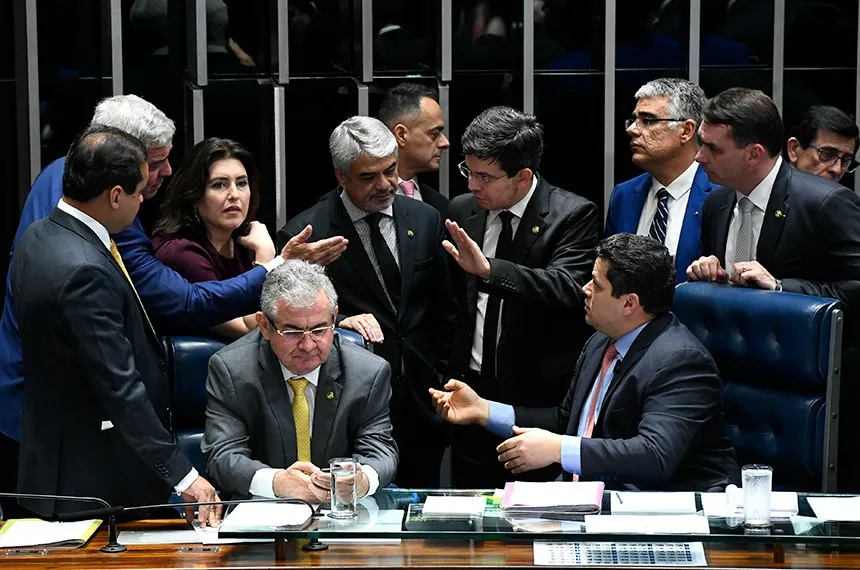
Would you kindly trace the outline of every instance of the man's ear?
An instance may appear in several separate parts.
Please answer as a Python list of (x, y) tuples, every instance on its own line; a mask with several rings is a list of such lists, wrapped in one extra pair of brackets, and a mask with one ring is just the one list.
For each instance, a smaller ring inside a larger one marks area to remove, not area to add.
[(517, 186), (521, 188), (525, 186), (530, 186), (532, 182), (534, 176), (534, 172), (529, 168), (523, 168), (518, 172), (516, 176), (516, 180)]
[(341, 169), (335, 168), (335, 173), (337, 181), (340, 186), (345, 188), (345, 185), (348, 179), (344, 173)]
[(398, 146), (403, 147), (406, 143), (405, 137), (409, 131), (408, 127), (401, 123), (397, 123), (393, 129), (393, 133), (397, 142)]
[(338, 314), (339, 307), (336, 304), (333, 313), (333, 322), (337, 322), (336, 321)]
[(762, 160), (769, 155), (766, 150), (762, 145), (758, 143), (754, 143), (749, 146), (747, 150), (749, 160), (753, 161), (758, 162)]
[(114, 210), (118, 209), (120, 205), (120, 196), (124, 191), (121, 186), (117, 185), (107, 191), (110, 206)]
[(255, 318), (259, 329), (263, 337), (267, 340), (270, 340), (271, 332), (269, 328), (269, 323), (268, 319), (265, 314), (261, 311), (257, 311), (255, 314)]
[(799, 141), (796, 137), (790, 137), (787, 142), (787, 152), (789, 160), (791, 164), (796, 164), (798, 160), (797, 152), (802, 148), (802, 146)]
[(687, 144), (691, 140), (695, 139), (697, 133), (696, 122), (692, 120), (687, 120), (682, 123), (681, 136), (681, 144)]
[(623, 309), (625, 315), (627, 316), (631, 315), (641, 306), (639, 298), (637, 293), (630, 293), (626, 295), (624, 306)]

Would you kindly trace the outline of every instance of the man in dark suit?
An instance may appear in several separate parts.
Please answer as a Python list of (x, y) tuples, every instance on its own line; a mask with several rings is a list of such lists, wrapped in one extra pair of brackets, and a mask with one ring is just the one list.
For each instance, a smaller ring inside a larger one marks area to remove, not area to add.
[[(48, 218), (33, 223), (21, 238), (12, 269), (12, 282), (23, 350), (24, 404), (18, 492), (100, 497), (114, 505), (137, 505), (167, 502), (172, 488), (187, 501), (217, 501), (215, 490), (184, 457), (170, 435), (169, 389), (160, 338), (155, 333), (110, 235), (129, 227), (137, 214), (148, 179), (147, 148), (139, 140), (115, 128), (95, 126), (80, 134), (69, 150), (63, 174), (63, 198)], [(21, 505), (45, 517), (92, 507), (84, 502), (21, 499)], [(201, 507), (199, 519), (204, 525), (220, 520), (220, 508)]]
[(439, 487), (439, 467), (447, 438), (447, 430), (425, 396), (427, 388), (441, 386), (441, 373), (447, 366), (456, 305), (452, 295), (446, 257), (441, 247), (444, 230), (439, 213), (427, 204), (394, 193), (397, 186), (397, 148), (394, 135), (378, 119), (354, 116), (335, 128), (330, 139), (330, 150), (339, 187), (313, 207), (290, 220), (278, 233), (278, 242), (283, 243), (310, 227), (313, 240), (342, 236), (350, 243), (343, 255), (328, 265), (327, 270), (339, 294), (340, 308), (347, 318), (338, 322), (339, 326), (355, 329), (375, 344), (374, 351), (388, 361), (392, 369), (392, 388), (391, 419), (400, 453), (400, 464), (395, 482), (400, 486)]
[[(515, 405), (550, 406), (561, 400), (569, 384), (579, 350), (592, 331), (582, 322), (582, 286), (587, 282), (598, 237), (598, 219), (596, 205), (574, 194), (554, 186), (537, 173), (543, 149), (542, 127), (534, 117), (507, 107), (493, 107), (480, 114), (467, 128), (461, 140), (466, 159), (458, 166), (468, 180), (471, 193), (454, 198), (446, 225), (453, 241), (443, 243), (455, 263), (454, 279), (461, 310), (451, 358), (450, 376), (467, 380), (494, 399)], [(452, 439), (452, 476), (455, 487), (502, 486), (509, 475), (498, 463), (492, 450), (500, 440), (473, 426), (457, 428)], [(538, 473), (534, 477), (548, 477), (549, 473)]]
[(712, 186), (705, 173), (694, 159), (697, 151), (696, 134), (706, 99), (700, 87), (686, 80), (675, 78), (660, 78), (646, 83), (636, 93), (637, 104), (632, 117), (626, 121), (627, 133), (631, 138), (632, 162), (647, 172), (616, 186), (611, 193), (604, 234), (608, 236), (618, 233), (633, 233), (650, 236), (664, 244), (675, 258), (676, 276), (679, 281), (686, 281), (686, 267), (701, 255), (701, 211), (704, 201)]
[(785, 151), (785, 158), (798, 169), (839, 182), (844, 174), (854, 172), (858, 165), (855, 157), (860, 141), (860, 130), (854, 121), (846, 113), (835, 107), (824, 105), (814, 105), (805, 111), (789, 133)]
[(591, 281), (584, 287), (586, 320), (597, 329), (580, 354), (574, 378), (562, 403), (549, 409), (506, 405), (484, 399), (464, 382), (452, 380), (445, 387), (448, 391), (430, 391), (438, 412), (449, 421), (462, 424), (478, 424), (507, 439), (495, 449), (500, 463), (517, 476), (548, 465), (561, 464), (567, 477), (606, 481), (608, 488), (640, 490), (719, 491), (739, 480), (739, 468), (726, 433), (718, 371), (707, 350), (671, 312), (675, 282), (673, 262), (665, 247), (649, 237), (617, 233), (599, 244)]
[[(736, 285), (836, 298), (840, 300), (844, 311), (842, 402), (857, 402), (858, 342), (860, 335), (856, 310), (860, 302), (860, 199), (854, 192), (822, 177), (799, 171), (782, 159), (783, 126), (778, 111), (770, 98), (760, 91), (733, 87), (708, 101), (699, 133), (702, 145), (696, 157), (714, 182), (723, 185), (710, 194), (704, 205), (702, 222), (703, 256), (691, 264), (687, 271), (690, 280), (730, 281)], [(849, 484), (856, 489), (860, 468), (858, 438), (840, 438), (840, 485)], [(857, 428), (856, 414), (841, 413), (841, 433), (854, 433)]]
[(418, 174), (425, 172), (438, 172), (442, 153), (447, 150), (451, 144), (444, 133), (445, 125), (437, 94), (434, 90), (419, 84), (403, 83), (390, 89), (380, 108), (379, 118), (393, 133), (398, 146), (398, 193), (427, 203), (439, 211), (443, 219), (447, 217), (449, 200), (429, 185), (418, 180)]
[(337, 311), (337, 294), (322, 266), (292, 259), (271, 272), (265, 280), (261, 300), (262, 310), (256, 313), (259, 328), (216, 353), (209, 361), (207, 419), (202, 448), (207, 458), (207, 471), (222, 491), (271, 497), (295, 497), (316, 502), (327, 500), (329, 475), (319, 469), (335, 457), (354, 457), (362, 466), (356, 483), (359, 499), (390, 483), (397, 467), (397, 452), (389, 419), (390, 367), (385, 360), (350, 342), (340, 342), (333, 332)]

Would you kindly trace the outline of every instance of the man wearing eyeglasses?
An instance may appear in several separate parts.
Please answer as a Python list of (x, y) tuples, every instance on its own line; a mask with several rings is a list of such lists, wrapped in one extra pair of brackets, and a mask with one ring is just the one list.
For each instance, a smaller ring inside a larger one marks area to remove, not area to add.
[[(514, 405), (537, 407), (554, 405), (563, 398), (573, 374), (578, 353), (592, 330), (584, 323), (582, 286), (589, 280), (598, 234), (597, 206), (577, 195), (552, 185), (537, 173), (543, 150), (543, 130), (536, 118), (508, 107), (493, 107), (478, 115), (466, 129), (461, 140), (465, 159), (459, 166), (471, 192), (452, 200), (446, 225), (453, 240), (443, 244), (456, 265), (453, 277), (462, 312), (454, 339), (450, 372), (495, 400)], [(452, 478), (455, 486), (477, 488), (499, 486), (512, 477), (499, 463), (494, 449), (502, 440), (477, 426), (456, 426), (452, 443)], [(529, 473), (527, 477), (544, 481), (558, 474), (557, 466)]]
[(389, 418), (390, 382), (391, 371), (387, 361), (352, 343), (340, 341), (334, 332), (338, 297), (322, 266), (291, 259), (269, 273), (263, 285), (260, 311), (256, 313), (258, 329), (217, 352), (210, 360), (207, 382), (208, 396), (205, 433), (201, 445), (207, 461), (207, 471), (221, 490), (234, 494), (301, 498), (315, 503), (330, 500), (329, 475), (319, 468), (335, 457), (354, 457), (361, 466), (355, 478), (358, 499), (391, 482), (397, 466), (398, 452)]
[(854, 172), (858, 165), (855, 156), (860, 140), (860, 129), (848, 115), (836, 107), (820, 105), (811, 107), (803, 113), (800, 120), (791, 130), (786, 146), (786, 156), (792, 165), (800, 170), (838, 182), (844, 174)]
[(701, 253), (701, 211), (704, 200), (713, 187), (704, 171), (694, 159), (697, 151), (696, 134), (706, 99), (700, 87), (686, 80), (675, 78), (661, 78), (646, 83), (635, 94), (637, 101), (633, 116), (625, 122), (626, 132), (631, 137), (632, 162), (647, 172), (616, 186), (611, 194), (605, 228), (606, 237), (618, 233), (631, 233), (650, 236), (665, 245), (675, 260), (678, 281), (686, 281), (686, 269)]

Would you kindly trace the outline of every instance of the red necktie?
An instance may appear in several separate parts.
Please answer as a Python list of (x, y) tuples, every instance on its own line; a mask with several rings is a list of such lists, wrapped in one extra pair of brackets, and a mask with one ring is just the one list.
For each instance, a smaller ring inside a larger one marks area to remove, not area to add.
[[(597, 405), (606, 375), (610, 366), (618, 352), (614, 343), (610, 343), (605, 352), (601, 364), (601, 368), (593, 394), (593, 396), (589, 407), (585, 429), (581, 437), (586, 438), (591, 438), (596, 420)], [(578, 481), (580, 476), (573, 474), (572, 481)]]

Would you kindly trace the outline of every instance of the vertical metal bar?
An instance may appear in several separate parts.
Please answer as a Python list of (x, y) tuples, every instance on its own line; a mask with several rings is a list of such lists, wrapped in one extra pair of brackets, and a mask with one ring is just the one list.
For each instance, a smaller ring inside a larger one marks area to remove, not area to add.
[(280, 228), (287, 222), (286, 185), (286, 116), (285, 88), (281, 86), (274, 86), (274, 150), (275, 186), (276, 227)]
[(698, 84), (700, 79), (700, 64), (701, 58), (700, 54), (701, 48), (701, 0), (690, 0), (689, 44), (688, 75), (690, 81)]
[(364, 83), (372, 82), (373, 76), (373, 13), (372, 0), (361, 0), (361, 81)]
[(278, 62), (277, 79), (278, 83), (283, 84), (289, 83), (289, 27), (288, 0), (277, 0), (277, 50)]
[(441, 74), (441, 80), (445, 82), (451, 81), (453, 72), (452, 65), (453, 20), (452, 0), (441, 0), (441, 28), (440, 32), (441, 50), (440, 48), (441, 58), (440, 66)]
[(785, 11), (785, 0), (774, 0), (774, 24), (773, 47), (773, 58), (772, 99), (781, 115), (783, 112), (784, 66)]
[(829, 366), (826, 389), (825, 423), (823, 449), (822, 482), (822, 492), (837, 493), (838, 475), (838, 443), (839, 437), (840, 389), (842, 378), (841, 352), (844, 321), (842, 311), (837, 309), (833, 311), (831, 318), (828, 360)]
[(605, 84), (604, 89), (604, 206), (604, 216), (608, 208), (609, 200), (614, 184), (614, 146), (616, 125), (614, 116), (616, 92), (616, 79), (615, 75), (616, 61), (616, 0), (606, 0), (605, 11), (605, 37), (604, 44), (605, 48), (604, 69)]
[(204, 86), (208, 84), (208, 67), (206, 15), (206, 0), (187, 0), (187, 8), (186, 19), (187, 25), (188, 77), (196, 86)]
[(23, 207), (31, 185), (41, 170), (39, 91), (37, 25), (37, 11), (36, 0), (14, 0), (13, 12), (14, 24), (15, 60), (15, 80), (17, 115), (18, 167), (18, 190), (19, 206)]
[(524, 0), (523, 5), (523, 112), (529, 114), (534, 114), (534, 41), (535, 37), (534, 18), (534, 0)]
[[(441, 156), (439, 172), (439, 192), (446, 197), (450, 197), (450, 166), (451, 162), (450, 151), (444, 151)], [(438, 86), (439, 96), (439, 104), (441, 108), (445, 125), (444, 133), (447, 138), (450, 134), (450, 97), (449, 86), (441, 84)]]
[[(860, 116), (860, 73), (858, 73), (858, 69), (860, 69), (860, 33), (858, 33), (857, 44), (857, 57), (855, 67), (855, 76), (856, 80), (855, 89), (855, 113), (854, 115), (855, 119)], [(854, 189), (856, 193), (860, 194), (860, 173), (854, 173)], [(858, 9), (858, 27), (860, 24), (860, 9)], [(860, 27), (856, 28), (860, 31)]]
[(191, 86), (191, 98), (192, 108), (191, 119), (192, 123), (191, 134), (192, 141), (190, 146), (196, 144), (204, 139), (204, 110), (203, 91), (199, 88)]
[(358, 115), (365, 116), (369, 116), (369, 89), (367, 85), (359, 83), (357, 86), (357, 99)]
[(107, 3), (110, 32), (110, 56), (111, 84), (111, 91), (112, 95), (119, 95), (123, 94), (124, 75), (122, 51), (122, 9), (121, 0), (110, 0)]

